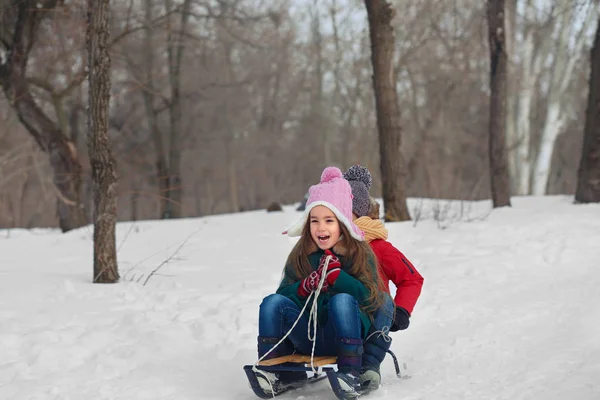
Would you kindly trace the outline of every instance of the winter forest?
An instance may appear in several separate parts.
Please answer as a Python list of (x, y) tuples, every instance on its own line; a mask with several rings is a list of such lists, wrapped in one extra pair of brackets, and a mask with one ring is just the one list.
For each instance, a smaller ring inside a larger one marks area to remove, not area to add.
[[(590, 400), (600, 398), (600, 308), (600, 273), (600, 2), (591, 0), (0, 0), (0, 399), (139, 400), (256, 399), (277, 395), (283, 400), (350, 398), (421, 400)], [(264, 360), (290, 369), (288, 355), (310, 357), (297, 343), (317, 344), (317, 334), (337, 345), (322, 351), (329, 365), (329, 384), (290, 379), (289, 369), (266, 375), (261, 353), (276, 341), (290, 347)], [(294, 312), (308, 320), (294, 330), (294, 341), (278, 331)], [(316, 305), (331, 314), (335, 333), (349, 331), (342, 339), (325, 333)], [(351, 186), (347, 168), (363, 171), (362, 192)], [(368, 365), (372, 339), (379, 342), (382, 360)], [(387, 299), (394, 316), (376, 317)], [(349, 253), (330, 253), (339, 245), (350, 244)], [(393, 318), (376, 328), (376, 319)]]
[[(366, 3), (356, 0), (143, 0), (114, 0), (110, 2), (108, 53), (110, 57), (110, 97), (107, 131), (117, 170), (117, 215), (119, 221), (201, 216), (266, 208), (272, 202), (288, 204), (301, 200), (324, 166), (360, 163), (374, 172), (373, 194), (381, 196), (380, 151)], [(93, 209), (92, 176), (88, 151), (88, 50), (86, 44), (86, 2), (69, 0), (3, 1), (0, 10), (0, 87), (0, 228), (60, 227), (65, 231), (90, 223)], [(394, 40), (389, 71), (397, 96), (399, 150), (405, 197), (474, 200), (491, 198), (489, 145), (490, 129), (490, 51), (486, 2), (467, 0), (403, 0), (390, 2)], [(510, 175), (510, 195), (575, 194), (586, 120), (598, 118), (596, 104), (586, 114), (590, 86), (599, 82), (590, 78), (591, 53), (598, 17), (598, 4), (587, 0), (508, 0), (487, 2), (502, 4), (506, 61), (505, 90), (502, 113), (503, 156)], [(9, 57), (19, 49), (26, 52), (25, 58)]]

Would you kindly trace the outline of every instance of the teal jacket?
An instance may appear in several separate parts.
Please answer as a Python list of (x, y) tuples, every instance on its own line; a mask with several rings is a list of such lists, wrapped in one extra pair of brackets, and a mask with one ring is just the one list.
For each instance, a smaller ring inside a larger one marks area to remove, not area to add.
[[(342, 256), (338, 256), (342, 265), (342, 269), (333, 286), (331, 286), (327, 292), (320, 292), (318, 299), (318, 326), (324, 326), (328, 318), (328, 303), (332, 296), (338, 293), (346, 293), (351, 295), (356, 298), (360, 306), (366, 306), (369, 295), (369, 291), (362, 282), (346, 272), (347, 268), (346, 262)], [(301, 308), (305, 305), (307, 298), (300, 296), (298, 291), (302, 278), (295, 276), (289, 265), (286, 265), (281, 283), (276, 293), (286, 296)], [(363, 329), (362, 333), (364, 339), (369, 331), (371, 324), (371, 320), (366, 312), (361, 309), (360, 314)], [(320, 249), (309, 255), (309, 261), (314, 270), (318, 270), (320, 258), (325, 252)], [(377, 277), (376, 266), (374, 259), (370, 259), (369, 264), (372, 270), (372, 276)], [(311, 304), (309, 304), (305, 310), (306, 316), (310, 312)]]

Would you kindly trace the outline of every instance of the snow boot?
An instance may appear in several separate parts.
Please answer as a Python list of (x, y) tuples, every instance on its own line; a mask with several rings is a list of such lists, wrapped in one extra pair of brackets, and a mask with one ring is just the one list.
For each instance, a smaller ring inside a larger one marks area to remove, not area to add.
[[(257, 379), (262, 390), (267, 394), (276, 394), (285, 389), (300, 386), (307, 381), (307, 375), (305, 371), (279, 371), (275, 372), (261, 371), (256, 373)], [(258, 354), (260, 358), (276, 345), (282, 338), (266, 337), (258, 336)], [(281, 343), (262, 360), (267, 360), (291, 354), (294, 352), (291, 343), (286, 340)], [(293, 363), (285, 363), (281, 365), (296, 365)]]
[(362, 392), (370, 392), (378, 389), (380, 385), (381, 381), (380, 371), (373, 369), (368, 369), (361, 373), (359, 379)]
[(336, 373), (337, 378), (341, 388), (347, 398), (359, 397), (361, 388), (359, 377), (361, 369), (363, 352), (363, 339), (343, 338), (338, 339), (337, 358), (338, 370)]
[(367, 391), (372, 391), (378, 389), (381, 381), (380, 366), (386, 356), (387, 351), (391, 346), (391, 337), (383, 332), (372, 329), (364, 345), (364, 352), (362, 360), (362, 366), (360, 380), (362, 390)]

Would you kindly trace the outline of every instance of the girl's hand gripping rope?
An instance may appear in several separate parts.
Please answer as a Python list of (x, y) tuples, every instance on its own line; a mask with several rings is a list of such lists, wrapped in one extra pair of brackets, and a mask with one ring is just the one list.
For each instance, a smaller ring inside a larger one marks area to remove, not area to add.
[(330, 250), (326, 250), (324, 255), (321, 257), (318, 269), (302, 280), (298, 289), (298, 294), (303, 297), (308, 297), (310, 293), (316, 290), (323, 274), (326, 274), (321, 291), (322, 292), (327, 292), (330, 286), (332, 286), (339, 275), (341, 270), (341, 262)]
[[(341, 271), (341, 263), (337, 256), (330, 251), (332, 250), (325, 250), (325, 254), (321, 257), (319, 267), (319, 271), (326, 271), (326, 281), (329, 286), (333, 286)], [(326, 262), (329, 257), (329, 263)]]
[[(308, 276), (302, 280), (298, 289), (298, 294), (303, 297), (309, 297), (310, 293), (316, 290), (318, 286), (321, 279), (321, 269), (314, 271)], [(325, 281), (321, 289), (322, 292), (326, 292), (328, 288), (327, 281)]]

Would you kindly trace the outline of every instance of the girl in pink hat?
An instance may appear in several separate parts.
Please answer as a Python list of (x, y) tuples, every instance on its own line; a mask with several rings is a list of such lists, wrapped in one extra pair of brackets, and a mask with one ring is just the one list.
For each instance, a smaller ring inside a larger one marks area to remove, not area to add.
[[(287, 259), (281, 283), (275, 294), (267, 296), (260, 305), (258, 347), (259, 357), (264, 360), (294, 353), (309, 354), (316, 356), (337, 356), (338, 380), (347, 397), (358, 396), (360, 387), (359, 377), (362, 365), (363, 341), (370, 329), (374, 313), (385, 303), (387, 294), (377, 272), (377, 259), (369, 246), (364, 240), (364, 234), (352, 221), (352, 194), (350, 186), (337, 167), (328, 167), (323, 171), (320, 183), (310, 188), (306, 208), (302, 217), (285, 231), (288, 235), (300, 237)], [(257, 377), (262, 388), (266, 393), (275, 394), (284, 388), (307, 379), (305, 371), (290, 371), (275, 373), (263, 371)]]

